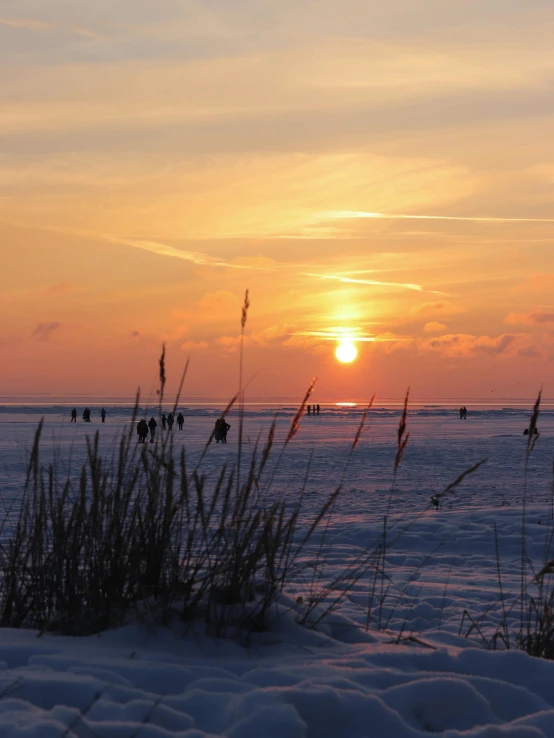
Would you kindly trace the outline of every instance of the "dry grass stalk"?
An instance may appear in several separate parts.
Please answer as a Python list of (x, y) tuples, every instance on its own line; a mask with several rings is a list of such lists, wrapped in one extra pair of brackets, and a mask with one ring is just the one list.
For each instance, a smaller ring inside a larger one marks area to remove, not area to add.
[(165, 367), (165, 343), (162, 346), (162, 352), (159, 361), (159, 375), (160, 387), (157, 393), (160, 399), (160, 409), (163, 402), (164, 389), (166, 380)]
[(308, 400), (312, 393), (317, 380), (314, 377), (293, 419), (285, 441), (285, 447), (292, 440), (298, 431), (300, 426), (300, 421), (303, 415)]
[(431, 502), (435, 507), (439, 506), (441, 498), (448, 493), (453, 493), (455, 489), (465, 478), (467, 476), (473, 473), (481, 466), (486, 463), (489, 459), (483, 459), (464, 471), (451, 483), (442, 491), (432, 496)]
[(408, 432), (404, 438), (407, 424), (407, 415), (409, 395), (410, 388), (408, 388), (405, 398), (403, 410), (398, 429), (397, 436), (397, 449), (394, 466), (395, 475), (400, 465), (410, 436)]
[(359, 442), (365, 423), (368, 414), (375, 400), (376, 395), (374, 394), (371, 399), (369, 403), (365, 409), (361, 419), (361, 421), (353, 441), (351, 448), (351, 452), (353, 452), (357, 446)]
[(249, 299), (249, 290), (247, 289), (245, 293), (244, 304), (243, 302), (241, 321), (241, 330), (244, 331), (245, 326), (247, 319), (248, 310), (250, 306)]
[(527, 458), (533, 450), (540, 434), (536, 431), (537, 427), (537, 423), (540, 411), (540, 407), (542, 390), (541, 389), (535, 402), (528, 429), (527, 450)]

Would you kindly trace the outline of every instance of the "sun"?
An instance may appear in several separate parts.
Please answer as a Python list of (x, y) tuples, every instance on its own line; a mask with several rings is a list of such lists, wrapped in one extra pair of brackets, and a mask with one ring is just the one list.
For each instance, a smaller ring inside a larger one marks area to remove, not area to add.
[(353, 362), (356, 358), (358, 353), (357, 349), (355, 345), (352, 341), (348, 340), (341, 340), (337, 347), (335, 351), (335, 355), (339, 362), (344, 363), (349, 363)]

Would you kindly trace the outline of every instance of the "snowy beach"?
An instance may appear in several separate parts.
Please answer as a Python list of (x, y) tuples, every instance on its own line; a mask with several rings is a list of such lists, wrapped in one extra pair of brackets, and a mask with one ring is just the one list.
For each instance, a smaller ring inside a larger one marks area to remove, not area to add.
[[(306, 599), (314, 582), (302, 575), (292, 582), (268, 631), (251, 635), (247, 643), (213, 637), (197, 622), (186, 632), (177, 617), (168, 627), (137, 622), (93, 636), (76, 638), (11, 629), (0, 630), (1, 687), (0, 736), (187, 736), (346, 738), (413, 738), (431, 733), (449, 736), (511, 736), (519, 738), (554, 735), (554, 662), (533, 658), (496, 640), (497, 652), (488, 651), (502, 618), (498, 568), (502, 584), (507, 624), (512, 635), (519, 626), (522, 523), (527, 438), (521, 434), (529, 422), (529, 407), (470, 409), (467, 421), (460, 420), (455, 407), (413, 407), (408, 416), (409, 443), (394, 482), (393, 473), (400, 408), (377, 407), (370, 411), (359, 444), (348, 458), (364, 408), (323, 407), (320, 417), (303, 416), (298, 434), (280, 457), (280, 450), (294, 414), (292, 405), (278, 411), (272, 493), (294, 501), (305, 484), (303, 511), (305, 526), (342, 479), (342, 487), (325, 532), (304, 554), (306, 561), (319, 556), (318, 588), (330, 587), (320, 607), (333, 599), (331, 587), (362, 553), (377, 545), (388, 512), (385, 595), (368, 616), (371, 571), (349, 586), (338, 607), (311, 629), (297, 625), (297, 598)], [(130, 431), (130, 409), (106, 405), (107, 422), (102, 424), (95, 406), (91, 424), (69, 422), (69, 407), (4, 405), (0, 410), (0, 478), (6, 537), (24, 481), (25, 463), (37, 422), (44, 415), (42, 462), (55, 458), (59, 468), (77, 470), (86, 453), (85, 436), (98, 430), (100, 448), (108, 458), (120, 433)], [(552, 460), (554, 456), (554, 409), (545, 407), (539, 418), (540, 437), (528, 461), (526, 502), (526, 553), (536, 573), (542, 565), (552, 530)], [(183, 407), (184, 430), (172, 430), (177, 451), (184, 443), (191, 466), (200, 458), (219, 411), (215, 407)], [(228, 445), (211, 444), (200, 468), (209, 476), (217, 474), (222, 464), (236, 462), (239, 419), (233, 411)], [(265, 438), (276, 409), (247, 406), (244, 421), (244, 466), (258, 437)], [(484, 458), (488, 461), (442, 500), (442, 509), (435, 510), (429, 500), (470, 467)]]

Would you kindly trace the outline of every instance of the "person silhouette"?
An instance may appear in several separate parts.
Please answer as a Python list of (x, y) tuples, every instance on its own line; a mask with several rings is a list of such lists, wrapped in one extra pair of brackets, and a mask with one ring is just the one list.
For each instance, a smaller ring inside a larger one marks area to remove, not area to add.
[(311, 415), (311, 405), (308, 404), (307, 407), (307, 414), (310, 415)]
[(318, 417), (320, 413), (320, 407), (319, 402), (316, 406), (316, 411)]
[(148, 433), (148, 424), (144, 418), (139, 421), (137, 428), (137, 432), (139, 436), (139, 442), (145, 444)]
[(169, 431), (171, 431), (174, 423), (174, 416), (172, 412), (170, 412), (167, 417), (167, 423)]
[(184, 418), (181, 412), (178, 413), (177, 419), (178, 429), (181, 430), (183, 429)]
[(161, 416), (162, 430), (165, 430), (166, 428), (166, 418), (165, 414), (162, 414)]
[(157, 423), (153, 415), (148, 423), (148, 427), (150, 431), (150, 443), (154, 443), (155, 438), (155, 434), (157, 426)]
[(102, 408), (101, 411), (100, 416), (101, 414), (101, 422), (104, 423), (107, 414), (104, 408)]
[(77, 420), (77, 410), (74, 408), (71, 412), (71, 423), (75, 422), (76, 424)]
[(220, 427), (221, 437), (222, 443), (227, 443), (227, 433), (231, 426), (222, 418), (220, 422)]

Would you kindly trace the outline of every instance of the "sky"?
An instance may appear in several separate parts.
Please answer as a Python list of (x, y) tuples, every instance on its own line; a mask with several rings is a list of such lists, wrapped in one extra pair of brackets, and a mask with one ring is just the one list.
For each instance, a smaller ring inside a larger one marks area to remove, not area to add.
[[(173, 392), (188, 359), (185, 397), (228, 397), (238, 389), (241, 310), (247, 288), (250, 302), (244, 336), (244, 374), (250, 398), (301, 397), (313, 377), (317, 377), (314, 399), (402, 398), (409, 385), (414, 398), (533, 398), (540, 387), (553, 398), (554, 344), (554, 6), (550, 0), (300, 0), (94, 0), (2, 0), (0, 7), (0, 259), (0, 394), (132, 395), (139, 385), (146, 397), (154, 390), (161, 345), (166, 345), (168, 390)], [(344, 336), (355, 344), (359, 357), (350, 364), (339, 364), (333, 352)]]

